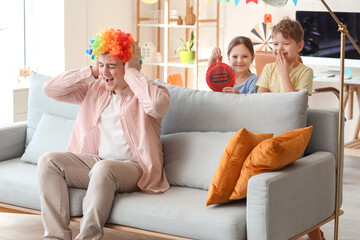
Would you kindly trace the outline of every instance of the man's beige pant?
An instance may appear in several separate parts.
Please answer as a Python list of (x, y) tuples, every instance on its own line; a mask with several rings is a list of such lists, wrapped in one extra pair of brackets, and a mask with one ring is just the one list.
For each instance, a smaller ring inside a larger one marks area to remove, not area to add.
[(44, 228), (44, 237), (47, 239), (72, 239), (72, 233), (69, 227), (70, 219), (68, 187), (74, 187), (88, 190), (83, 202), (83, 217), (80, 224), (80, 232), (76, 239), (100, 239), (103, 235), (103, 228), (109, 216), (111, 209), (115, 192), (130, 192), (139, 191), (137, 183), (143, 172), (137, 162), (128, 160), (100, 159), (98, 156), (90, 154), (75, 154), (67, 152), (49, 153), (42, 156), (39, 161), (38, 166), (38, 176), (42, 215)]

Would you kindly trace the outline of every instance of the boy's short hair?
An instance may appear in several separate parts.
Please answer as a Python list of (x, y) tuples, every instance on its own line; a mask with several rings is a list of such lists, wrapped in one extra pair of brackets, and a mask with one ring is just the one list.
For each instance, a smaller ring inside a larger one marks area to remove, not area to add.
[(286, 17), (284, 18), (272, 28), (272, 34), (279, 32), (282, 33), (283, 37), (286, 38), (290, 38), (296, 41), (296, 43), (298, 43), (302, 41), (304, 37), (304, 31), (301, 25), (298, 21), (290, 19), (289, 17)]

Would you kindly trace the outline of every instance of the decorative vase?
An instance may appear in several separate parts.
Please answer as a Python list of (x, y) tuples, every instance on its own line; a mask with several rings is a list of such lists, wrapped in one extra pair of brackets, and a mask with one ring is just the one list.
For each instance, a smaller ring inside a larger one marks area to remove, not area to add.
[(193, 8), (192, 6), (188, 8), (187, 11), (186, 15), (185, 16), (185, 21), (186, 25), (194, 25), (196, 20), (196, 17), (194, 13), (193, 12)]
[(195, 51), (180, 51), (180, 59), (183, 64), (193, 64), (195, 60)]
[(183, 23), (183, 21), (180, 15), (177, 20), (177, 25), (182, 25)]

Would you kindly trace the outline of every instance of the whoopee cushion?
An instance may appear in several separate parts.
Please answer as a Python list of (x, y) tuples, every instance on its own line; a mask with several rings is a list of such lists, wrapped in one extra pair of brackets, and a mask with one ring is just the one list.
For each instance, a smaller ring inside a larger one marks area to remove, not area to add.
[(207, 205), (217, 204), (230, 202), (230, 196), (234, 189), (237, 181), (239, 177), (241, 169), (245, 160), (253, 148), (257, 145), (262, 141), (266, 139), (270, 138), (274, 135), (271, 133), (252, 133), (244, 128), (236, 133), (230, 140), (227, 145), (223, 153), (219, 163), (218, 167), (212, 180), (209, 189), (206, 204)]
[(241, 170), (240, 176), (230, 197), (231, 200), (241, 199), (247, 197), (247, 187), (249, 179), (253, 176), (261, 173), (278, 170), (295, 161), (301, 157), (311, 137), (313, 126), (296, 129), (281, 134), (273, 138), (267, 139), (258, 144), (251, 152), (246, 159)]
[(23, 161), (31, 163), (36, 165), (41, 155), (42, 155), (48, 152), (63, 152), (67, 150), (67, 146), (69, 141), (75, 120), (67, 119), (51, 115), (44, 113), (42, 116), (34, 134), (21, 159)]

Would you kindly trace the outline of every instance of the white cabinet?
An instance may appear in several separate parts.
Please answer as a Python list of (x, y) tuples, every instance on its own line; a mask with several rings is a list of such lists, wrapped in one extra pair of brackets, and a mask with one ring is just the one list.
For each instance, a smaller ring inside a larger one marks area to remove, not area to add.
[(27, 121), (28, 109), (28, 105), (29, 87), (17, 86), (13, 89), (13, 122)]

